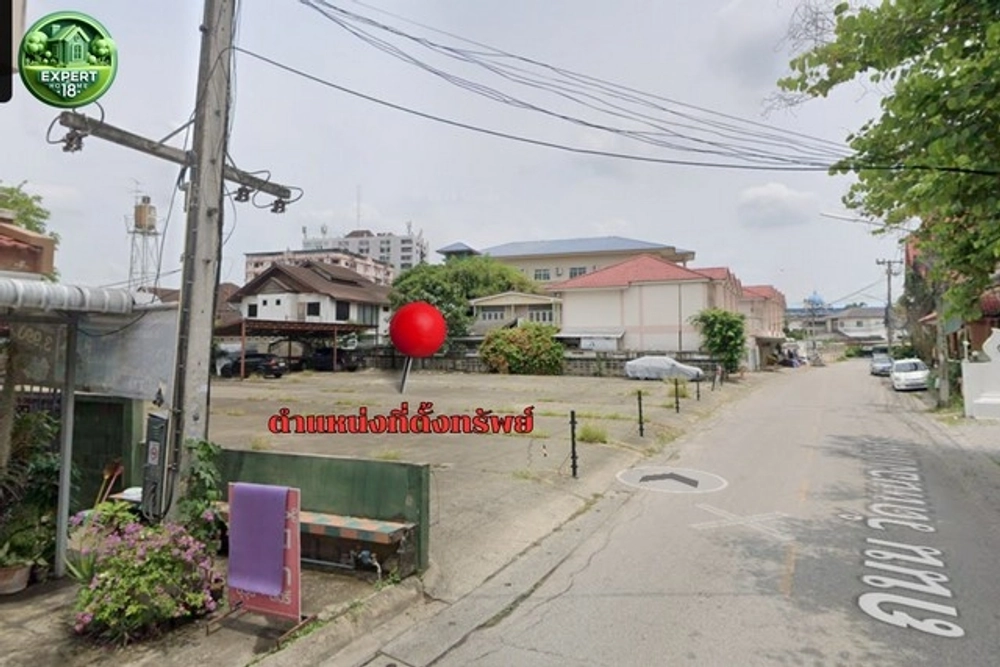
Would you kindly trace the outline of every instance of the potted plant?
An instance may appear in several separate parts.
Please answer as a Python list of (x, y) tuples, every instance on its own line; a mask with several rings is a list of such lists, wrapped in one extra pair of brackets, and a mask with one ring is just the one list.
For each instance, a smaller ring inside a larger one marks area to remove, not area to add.
[(0, 595), (8, 595), (20, 592), (27, 587), (34, 562), (34, 558), (26, 556), (16, 547), (11, 540), (7, 540), (0, 548)]

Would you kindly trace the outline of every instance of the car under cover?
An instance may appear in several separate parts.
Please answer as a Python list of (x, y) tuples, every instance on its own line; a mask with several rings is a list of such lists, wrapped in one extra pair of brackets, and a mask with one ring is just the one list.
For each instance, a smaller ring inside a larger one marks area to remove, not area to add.
[(670, 379), (699, 380), (703, 379), (704, 373), (700, 368), (684, 364), (671, 357), (665, 356), (645, 356), (626, 362), (625, 367), (626, 377), (634, 379)]

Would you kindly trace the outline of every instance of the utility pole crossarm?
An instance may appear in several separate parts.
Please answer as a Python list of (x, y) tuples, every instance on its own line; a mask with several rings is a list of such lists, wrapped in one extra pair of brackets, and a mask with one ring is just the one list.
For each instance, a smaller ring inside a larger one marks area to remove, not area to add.
[[(89, 135), (181, 165), (191, 167), (195, 162), (193, 154), (132, 133), (79, 113), (63, 112), (59, 118), (60, 124), (72, 130)], [(227, 165), (224, 169), (224, 179), (287, 201), (293, 196), (289, 188), (263, 179)]]

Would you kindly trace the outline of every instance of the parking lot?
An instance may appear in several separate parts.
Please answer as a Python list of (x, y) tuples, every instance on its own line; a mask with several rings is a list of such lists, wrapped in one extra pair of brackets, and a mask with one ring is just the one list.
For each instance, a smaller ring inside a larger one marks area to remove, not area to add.
[[(606, 490), (617, 472), (641, 458), (664, 450), (679, 435), (726, 400), (739, 395), (764, 381), (769, 374), (748, 375), (743, 381), (711, 390), (709, 383), (701, 386), (701, 400), (696, 400), (694, 384), (676, 414), (670, 384), (656, 381), (639, 382), (621, 378), (514, 376), (413, 371), (403, 395), (398, 392), (399, 373), (365, 370), (354, 373), (299, 372), (277, 379), (212, 379), (210, 437), (225, 448), (308, 453), (428, 463), (432, 465), (431, 528), (431, 557), (436, 569), (449, 575), (430, 583), (432, 596), (448, 601), (461, 596)], [(468, 433), (316, 433), (272, 434), (267, 420), (285, 407), (291, 415), (356, 415), (363, 407), (369, 418), (399, 409), (405, 400), (412, 416), (422, 403), (432, 403), (433, 415), (473, 415), (478, 408), (499, 415), (524, 415), (525, 408), (534, 407), (531, 433), (472, 434)], [(576, 410), (579, 477), (572, 479), (570, 454), (570, 410)], [(637, 391), (643, 389), (644, 434), (639, 433)]]

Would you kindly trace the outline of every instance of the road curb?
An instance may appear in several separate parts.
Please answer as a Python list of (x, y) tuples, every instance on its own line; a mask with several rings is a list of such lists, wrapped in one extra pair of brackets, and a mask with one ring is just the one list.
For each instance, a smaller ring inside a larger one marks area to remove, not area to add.
[(325, 625), (289, 644), (286, 648), (271, 654), (254, 664), (255, 667), (295, 667), (318, 664), (332, 654), (338, 652), (360, 637), (366, 635), (388, 620), (404, 612), (413, 605), (423, 599), (423, 585), (418, 578), (414, 577), (376, 592), (364, 599), (328, 606), (317, 616)]

